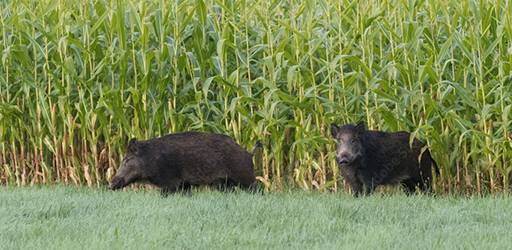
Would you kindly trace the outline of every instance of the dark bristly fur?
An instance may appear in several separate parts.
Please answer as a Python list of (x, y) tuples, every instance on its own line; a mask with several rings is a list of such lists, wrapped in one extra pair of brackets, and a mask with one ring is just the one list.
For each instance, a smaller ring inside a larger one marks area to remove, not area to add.
[(180, 190), (189, 191), (192, 186), (201, 185), (213, 185), (227, 188), (235, 186), (252, 190), (255, 186), (256, 182), (253, 168), (252, 155), (235, 142), (228, 136), (216, 134), (197, 132), (187, 132), (167, 135), (162, 137), (144, 141), (131, 140), (127, 148), (127, 152), (117, 173), (113, 178), (110, 187), (112, 189), (118, 189), (138, 181), (147, 181), (161, 188), (163, 194), (172, 193)]
[(415, 138), (411, 144), (410, 146), (410, 133), (401, 131), (392, 133), (366, 130), (363, 122), (356, 125), (347, 124), (340, 127), (334, 124), (331, 125), (331, 131), (332, 135), (337, 141), (337, 160), (341, 174), (350, 186), (354, 195), (369, 194), (379, 185), (396, 184), (402, 184), (408, 193), (412, 193), (418, 188), (422, 191), (427, 192), (431, 192), (432, 170), (432, 166), (437, 174), (439, 171), (435, 162), (432, 158), (428, 149), (423, 149), (426, 145)]

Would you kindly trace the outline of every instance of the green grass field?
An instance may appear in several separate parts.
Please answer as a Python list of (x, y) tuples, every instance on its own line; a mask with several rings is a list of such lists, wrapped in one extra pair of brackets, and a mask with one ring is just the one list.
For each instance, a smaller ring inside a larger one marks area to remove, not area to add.
[(397, 194), (388, 196), (378, 194), (368, 197), (355, 199), (347, 195), (300, 192), (273, 193), (257, 195), (247, 193), (194, 192), (191, 196), (173, 195), (163, 199), (157, 191), (134, 191), (114, 192), (100, 189), (61, 187), (0, 188), (0, 240), (2, 249), (155, 249), (238, 249), (245, 248), (260, 249), (264, 248), (281, 249), (440, 249), (505, 249), (510, 247), (512, 232), (512, 200), (498, 197), (470, 198), (407, 196)]

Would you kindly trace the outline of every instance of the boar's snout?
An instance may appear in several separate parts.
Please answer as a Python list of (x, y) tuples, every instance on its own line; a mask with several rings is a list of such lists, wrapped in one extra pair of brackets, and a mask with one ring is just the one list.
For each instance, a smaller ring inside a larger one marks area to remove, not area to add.
[(121, 177), (115, 176), (112, 180), (110, 186), (109, 184), (109, 189), (114, 190), (116, 190), (124, 187), (125, 186), (125, 182), (123, 178)]
[(338, 162), (341, 166), (342, 165), (350, 163), (350, 159), (348, 158), (350, 158), (349, 154), (341, 154), (338, 158)]
[(341, 165), (344, 165), (350, 163), (348, 159), (346, 158), (342, 158), (344, 159), (341, 159), (337, 162)]

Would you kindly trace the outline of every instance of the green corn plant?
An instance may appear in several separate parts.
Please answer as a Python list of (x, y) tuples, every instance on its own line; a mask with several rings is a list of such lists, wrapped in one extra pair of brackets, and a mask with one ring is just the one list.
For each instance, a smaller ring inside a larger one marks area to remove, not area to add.
[(224, 0), (136, 1), (100, 0), (79, 2), (67, 0), (16, 0), (0, 2), (0, 183), (7, 185), (25, 185), (52, 183), (98, 186), (106, 184), (117, 168), (129, 138), (146, 139), (174, 132), (193, 130), (228, 134), (249, 150), (258, 139), (265, 145), (255, 172), (270, 191), (291, 188), (338, 191), (344, 186), (334, 159), (334, 142), (330, 137), (329, 124), (365, 121), (369, 128), (390, 131), (406, 130), (426, 142), (441, 169), (434, 186), (437, 192), (478, 194), (509, 191), (512, 166), (512, 74), (512, 5), (507, 1), (440, 1), (312, 0), (300, 1)]

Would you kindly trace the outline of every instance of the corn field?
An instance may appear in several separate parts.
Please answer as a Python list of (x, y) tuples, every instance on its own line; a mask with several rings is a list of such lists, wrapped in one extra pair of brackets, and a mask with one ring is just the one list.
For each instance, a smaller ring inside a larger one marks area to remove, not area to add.
[(193, 130), (227, 134), (249, 150), (258, 139), (263, 142), (264, 148), (256, 168), (258, 179), (271, 190), (294, 188), (325, 191), (344, 189), (335, 161), (335, 142), (330, 138), (329, 125), (365, 121), (370, 129), (389, 131), (407, 130), (427, 143), (442, 171), (433, 185), (438, 192), (484, 193), (509, 192), (512, 165), (512, 2), (500, 0), (491, 1), (445, 0), (424, 1), (404, 0), (303, 0), (299, 1), (261, 0), (183, 0), (179, 1), (137, 0), (14, 0), (0, 2), (0, 182), (4, 185), (27, 185), (53, 183), (95, 186), (104, 185), (116, 170), (129, 138), (147, 139), (173, 132)]

